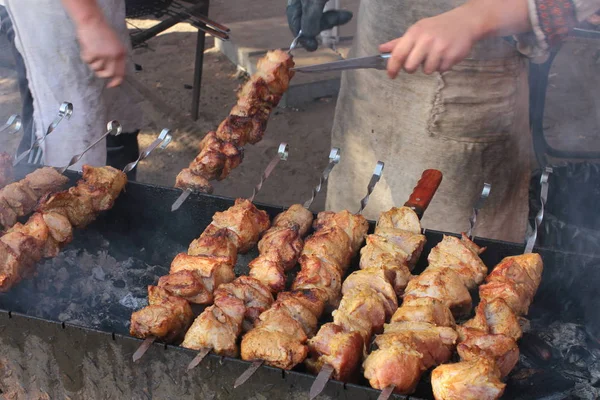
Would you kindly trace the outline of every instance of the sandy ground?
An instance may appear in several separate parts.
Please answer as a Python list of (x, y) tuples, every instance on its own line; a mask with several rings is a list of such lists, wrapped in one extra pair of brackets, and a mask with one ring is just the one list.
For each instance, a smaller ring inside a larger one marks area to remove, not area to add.
[[(257, 201), (286, 205), (308, 198), (321, 170), (326, 164), (330, 146), (330, 132), (335, 106), (335, 99), (323, 99), (306, 105), (299, 109), (279, 109), (272, 115), (264, 140), (257, 144), (246, 148), (244, 162), (224, 181), (215, 184), (215, 194), (230, 196), (249, 196), (262, 171), (276, 151), (278, 144), (285, 140), (290, 146), (290, 155), (288, 161), (280, 165), (257, 197)], [(598, 48), (596, 43), (566, 45), (556, 63), (551, 80), (547, 110), (547, 135), (554, 146), (564, 148), (600, 149), (598, 90), (600, 83), (596, 78), (599, 67), (596, 63)], [(195, 156), (197, 143), (205, 133), (216, 128), (235, 102), (235, 89), (244, 81), (231, 63), (212, 47), (213, 39), (208, 39), (204, 67), (200, 115), (192, 130), (174, 132), (174, 141), (167, 150), (153, 155), (139, 166), (138, 180), (161, 185), (172, 186), (176, 174)], [(132, 58), (144, 68), (135, 75), (148, 89), (180, 114), (189, 116), (196, 32), (189, 24), (180, 24), (147, 42), (147, 47), (135, 49)], [(251, 2), (244, 0), (250, 7), (223, 1), (213, 1), (210, 16), (221, 23), (283, 15), (285, 2), (279, 0), (260, 0)], [(0, 37), (0, 121), (5, 121), (9, 115), (20, 110), (20, 100), (15, 81), (15, 74), (10, 64), (10, 55), (3, 51), (3, 42)], [(165, 110), (160, 110), (155, 103), (146, 100), (143, 105), (147, 121), (140, 138), (142, 148), (150, 143), (162, 128), (171, 126), (171, 121), (164, 119)], [(0, 148), (10, 151), (16, 147), (18, 137), (0, 136)], [(153, 25), (155, 20), (129, 20), (132, 28)], [(321, 195), (314, 208), (321, 209), (325, 201)]]

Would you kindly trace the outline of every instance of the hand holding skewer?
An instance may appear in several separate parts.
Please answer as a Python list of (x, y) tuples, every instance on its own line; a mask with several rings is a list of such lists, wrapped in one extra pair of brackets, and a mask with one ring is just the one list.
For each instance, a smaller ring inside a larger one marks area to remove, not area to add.
[(30, 148), (18, 156), (14, 161), (13, 166), (15, 166), (19, 163), (44, 141), (46, 137), (56, 129), (61, 121), (65, 118), (69, 120), (73, 112), (73, 105), (68, 102), (63, 102), (59, 108), (59, 112), (57, 117), (53, 121), (48, 128), (46, 132), (42, 137), (37, 139), (31, 144)]
[(22, 121), (20, 116), (16, 114), (12, 114), (8, 119), (4, 126), (0, 129), (0, 133), (1, 133), (8, 130), (8, 134), (11, 135), (16, 133), (21, 129), (22, 125)]

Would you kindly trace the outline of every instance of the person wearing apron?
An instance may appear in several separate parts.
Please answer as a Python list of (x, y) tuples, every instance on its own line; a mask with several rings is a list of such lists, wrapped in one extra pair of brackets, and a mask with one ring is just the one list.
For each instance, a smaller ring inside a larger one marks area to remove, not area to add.
[[(26, 70), (26, 79), (21, 76), (20, 81), (26, 81), (33, 103), (33, 132), (37, 138), (42, 137), (47, 128), (56, 117), (61, 103), (67, 101), (73, 104), (74, 111), (70, 120), (62, 122), (59, 126), (42, 144), (43, 164), (58, 167), (66, 166), (73, 155), (80, 153), (106, 132), (106, 123), (111, 120), (118, 120), (123, 127), (123, 132), (134, 132), (142, 125), (141, 114), (130, 92), (119, 86), (126, 72), (133, 72), (132, 64), (127, 57), (129, 50), (129, 36), (125, 21), (125, 0), (0, 0), (0, 6), (4, 6), (9, 18), (4, 18), (3, 25), (10, 25), (12, 41), (21, 57), (22, 69)], [(81, 165), (87, 164), (99, 166), (107, 164), (107, 146), (103, 142), (91, 149), (72, 169), (81, 169)], [(126, 147), (129, 153), (137, 152), (137, 135), (123, 135), (114, 148)], [(110, 164), (123, 164), (123, 155), (111, 158), (111, 149), (109, 146), (108, 155)], [(127, 158), (133, 160), (133, 154), (126, 154)], [(28, 147), (28, 141), (24, 139), (25, 145), (19, 147)], [(129, 145), (132, 141), (136, 141), (135, 146)]]
[[(528, 187), (531, 173), (532, 143), (529, 127), (527, 57), (543, 58), (552, 44), (564, 36), (570, 26), (600, 9), (600, 0), (575, 1), (565, 0), (512, 0), (505, 2), (486, 0), (457, 1), (453, 0), (417, 1), (361, 0), (357, 30), (349, 57), (362, 57), (392, 51), (387, 72), (367, 69), (343, 71), (332, 132), (332, 145), (342, 148), (343, 156), (339, 165), (331, 174), (327, 192), (326, 209), (336, 211), (356, 208), (355, 199), (361, 197), (377, 160), (385, 161), (385, 171), (364, 213), (369, 219), (377, 219), (379, 213), (406, 201), (423, 170), (433, 168), (443, 172), (443, 180), (423, 219), (425, 228), (452, 232), (463, 232), (469, 228), (469, 217), (485, 181), (492, 184), (491, 195), (478, 216), (477, 236), (522, 243), (527, 229), (528, 213)], [(329, 11), (329, 17), (318, 13), (326, 1), (318, 0), (290, 0), (286, 11), (293, 35), (302, 29), (303, 38), (299, 41), (309, 50), (314, 50), (318, 33), (338, 22), (345, 23), (351, 19), (347, 12)], [(519, 33), (517, 47), (500, 37)], [(409, 73), (397, 73), (403, 68)]]

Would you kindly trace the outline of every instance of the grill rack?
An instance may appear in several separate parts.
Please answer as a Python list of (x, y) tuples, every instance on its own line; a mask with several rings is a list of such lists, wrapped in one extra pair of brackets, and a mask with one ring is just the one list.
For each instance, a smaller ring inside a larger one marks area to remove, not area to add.
[[(69, 396), (73, 398), (180, 398), (247, 399), (252, 396), (287, 399), (293, 396), (305, 399), (315, 376), (298, 371), (285, 371), (264, 366), (245, 384), (243, 390), (233, 390), (233, 382), (250, 364), (241, 360), (210, 355), (190, 374), (185, 368), (197, 352), (175, 346), (154, 343), (139, 364), (132, 363), (131, 357), (142, 341), (128, 336), (128, 319), (110, 327), (85, 327), (59, 322), (59, 315), (48, 315), (43, 319), (32, 317), (33, 311), (16, 299), (25, 296), (35, 299), (39, 294), (32, 290), (31, 281), (26, 281), (9, 293), (0, 295), (0, 348), (5, 349), (0, 356), (0, 390), (7, 384), (6, 371), (7, 367), (23, 388), (31, 393), (38, 386), (53, 398)], [(97, 246), (87, 238), (100, 233), (110, 244), (108, 251), (116, 256), (130, 249), (149, 248), (160, 249), (148, 255), (148, 263), (162, 265), (167, 268), (172, 258), (205, 228), (215, 211), (224, 210), (233, 204), (233, 199), (195, 193), (175, 216), (164, 206), (177, 198), (178, 190), (141, 184), (133, 182), (119, 198), (113, 209), (104, 214), (85, 231), (76, 231), (75, 240), (67, 249)], [(576, 290), (582, 285), (595, 285), (589, 273), (600, 268), (600, 259), (589, 256), (558, 252), (546, 249), (538, 249), (545, 261), (544, 277), (530, 313), (531, 318), (542, 315), (586, 321), (596, 317), (600, 302), (588, 302), (588, 308), (577, 307), (590, 294), (589, 290)], [(551, 390), (555, 393), (569, 389), (569, 382), (559, 379), (549, 371), (546, 379), (532, 381), (535, 385), (508, 386), (509, 398), (522, 399), (543, 398)], [(346, 384), (331, 381), (323, 393), (324, 398), (376, 399), (380, 392), (363, 385)], [(523, 246), (502, 242), (477, 239), (478, 244), (488, 247), (482, 258), (486, 265), (493, 266), (505, 256), (523, 253)], [(428, 242), (415, 272), (419, 273), (425, 266), (426, 255), (442, 238), (443, 232), (426, 231)], [(426, 377), (421, 381), (413, 399), (431, 399), (431, 389)], [(242, 256), (235, 269), (238, 274), (247, 272), (247, 262), (257, 255), (255, 248), (250, 254)], [(256, 204), (272, 217), (282, 211), (281, 207)], [(80, 175), (68, 172), (74, 183)], [(20, 170), (19, 175), (31, 172)]]

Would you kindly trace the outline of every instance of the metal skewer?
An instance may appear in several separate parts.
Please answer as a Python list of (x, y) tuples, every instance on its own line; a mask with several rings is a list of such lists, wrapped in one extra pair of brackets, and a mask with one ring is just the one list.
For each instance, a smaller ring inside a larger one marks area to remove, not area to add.
[(22, 126), (22, 122), (21, 117), (17, 114), (12, 114), (8, 119), (4, 126), (0, 129), (0, 133), (1, 133), (8, 130), (8, 134), (12, 135), (16, 133), (20, 130)]
[[(311, 389), (311, 400), (321, 392), (333, 373), (333, 367), (326, 364), (321, 369)], [(361, 201), (361, 208), (357, 214), (361, 213), (367, 205), (370, 195), (379, 181), (383, 171), (384, 165), (383, 161), (378, 161), (374, 170), (373, 175), (368, 185), (367, 194)], [(247, 370), (238, 377), (234, 383), (234, 389), (242, 385), (255, 373), (258, 368), (264, 364), (264, 360), (255, 360)], [(330, 152), (330, 157), (334, 154), (335, 148)]]
[(73, 105), (68, 102), (63, 102), (59, 108), (59, 112), (57, 117), (53, 121), (48, 128), (46, 132), (43, 137), (36, 140), (31, 144), (30, 148), (18, 156), (14, 161), (13, 166), (15, 166), (20, 162), (44, 141), (46, 137), (56, 129), (59, 124), (64, 118), (69, 119), (73, 112)]
[(340, 149), (336, 147), (331, 149), (329, 156), (329, 164), (322, 173), (320, 177), (319, 182), (312, 192), (311, 198), (304, 203), (303, 207), (309, 209), (315, 199), (317, 194), (321, 191), (322, 185), (326, 183), (328, 179), (329, 175), (333, 169), (339, 162), (341, 158)]
[(541, 192), (540, 197), (541, 207), (535, 219), (535, 224), (533, 232), (527, 240), (525, 249), (523, 254), (532, 253), (537, 237), (539, 227), (543, 219), (544, 215), (544, 209), (546, 204), (548, 193), (548, 180), (549, 176), (553, 171), (552, 167), (546, 167), (540, 178)]
[(118, 121), (114, 120), (107, 123), (107, 132), (90, 145), (81, 153), (77, 155), (73, 156), (69, 162), (69, 164), (62, 168), (58, 169), (58, 172), (62, 174), (71, 166), (77, 163), (83, 156), (87, 152), (110, 134), (117, 136), (121, 134), (122, 130), (121, 124)]
[(288, 159), (288, 143), (282, 142), (279, 147), (277, 155), (273, 158), (267, 166), (262, 174), (259, 182), (253, 190), (253, 193), (249, 199), (252, 203), (255, 197), (261, 189), (263, 184), (270, 175), (280, 161), (284, 161)]
[(491, 189), (491, 184), (485, 182), (480, 196), (473, 208), (473, 211), (469, 221), (470, 225), (467, 235), (471, 240), (474, 238), (474, 229), (478, 214), (479, 211), (483, 206), (490, 193)]
[[(262, 185), (271, 173), (280, 160), (287, 160), (288, 154), (288, 147), (287, 143), (281, 143), (278, 150), (278, 154), (274, 157), (266, 168), (261, 177), (260, 181), (254, 189), (252, 196), (248, 199), (252, 202), (259, 191), (262, 187)], [(178, 198), (172, 205), (171, 210), (173, 212), (179, 209), (180, 207), (187, 199), (193, 192), (193, 190), (187, 187)]]
[(297, 47), (299, 40), (302, 35), (302, 31), (301, 29), (298, 33), (298, 34), (293, 40), (287, 52), (289, 54), (291, 54), (292, 50), (293, 50)]
[(165, 149), (169, 145), (172, 140), (172, 136), (169, 134), (170, 130), (168, 129), (163, 129), (159, 135), (140, 155), (138, 159), (126, 165), (122, 172), (127, 173), (134, 169), (138, 164), (141, 161), (148, 157), (159, 145), (161, 149)]
[[(309, 200), (305, 202), (303, 206), (308, 209), (321, 189), (323, 184), (327, 181), (329, 175), (332, 170), (339, 162), (341, 157), (340, 154), (340, 149), (335, 147), (331, 149), (329, 156), (329, 163), (320, 176), (319, 182), (315, 188), (313, 189), (312, 196)], [(253, 362), (251, 366), (237, 379), (234, 385), (234, 388), (244, 383), (248, 378), (252, 376), (257, 369), (262, 365), (264, 361), (259, 360)], [(187, 367), (188, 371), (194, 368), (212, 351), (212, 348), (205, 348), (200, 351)]]

